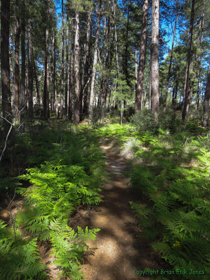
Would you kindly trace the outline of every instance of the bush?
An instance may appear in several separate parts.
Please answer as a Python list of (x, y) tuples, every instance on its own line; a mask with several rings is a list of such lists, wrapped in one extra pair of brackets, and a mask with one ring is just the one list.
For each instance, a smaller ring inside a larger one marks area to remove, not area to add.
[(141, 111), (137, 112), (131, 119), (133, 122), (137, 127), (139, 129), (143, 131), (150, 131), (154, 133), (157, 133), (159, 128), (160, 129), (165, 130), (169, 130), (173, 134), (176, 130), (177, 124), (180, 124), (180, 120), (176, 117), (176, 113), (173, 109), (168, 107), (164, 113), (163, 108), (160, 109), (158, 117), (158, 124), (155, 120), (154, 115), (150, 109), (146, 109), (146, 108)]
[(158, 124), (154, 119), (154, 115), (151, 111), (151, 110), (145, 108), (141, 111), (138, 111), (135, 115), (131, 117), (132, 122), (136, 125), (138, 129), (144, 131), (148, 131), (148, 130), (152, 132), (157, 133), (158, 127), (159, 129)]
[(168, 107), (166, 110), (166, 112), (163, 111), (163, 108), (160, 109), (158, 118), (159, 120), (159, 128), (163, 129), (164, 130), (170, 130), (170, 132), (175, 132), (176, 128), (176, 114), (174, 110), (172, 108)]

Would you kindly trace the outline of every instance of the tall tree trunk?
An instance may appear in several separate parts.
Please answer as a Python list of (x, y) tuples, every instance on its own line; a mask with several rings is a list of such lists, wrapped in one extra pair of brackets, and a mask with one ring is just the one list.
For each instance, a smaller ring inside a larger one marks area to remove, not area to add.
[[(115, 21), (114, 22), (114, 32), (115, 46), (115, 50), (116, 64), (117, 72), (116, 79), (120, 78), (119, 77), (119, 65), (118, 48), (118, 38), (117, 34), (116, 17), (116, 5), (115, 0), (112, 0), (113, 4), (113, 12)], [(116, 92), (118, 87), (118, 83), (116, 83), (115, 86), (115, 92)], [(120, 102), (121, 110), (122, 108), (122, 97)], [(118, 105), (117, 103), (118, 99), (115, 104), (116, 109)], [(122, 115), (121, 117), (123, 117)]]
[(92, 71), (91, 89), (90, 94), (89, 114), (89, 122), (93, 122), (93, 109), (94, 105), (95, 87), (96, 70), (96, 66), (98, 59), (98, 54), (99, 38), (100, 28), (101, 10), (101, 0), (99, 0), (98, 5), (98, 9), (97, 26), (96, 37), (95, 41), (94, 58), (93, 66)]
[(83, 86), (84, 95), (84, 104), (83, 113), (85, 116), (88, 112), (88, 84), (87, 86), (88, 80), (88, 76), (89, 64), (88, 62), (90, 58), (90, 54), (91, 32), (91, 12), (89, 10), (88, 14), (87, 27), (86, 47), (85, 53), (84, 66), (84, 81)]
[(151, 53), (151, 82), (150, 80), (151, 86), (151, 97), (152, 105), (151, 103), (152, 112), (153, 112), (155, 116), (155, 120), (158, 121), (159, 103), (159, 0), (153, 0), (152, 3), (152, 32)]
[(130, 6), (130, 2), (127, 7), (127, 16), (126, 31), (126, 36), (125, 51), (125, 73), (127, 85), (130, 86), (129, 77), (128, 61), (128, 43), (129, 27), (129, 18)]
[(194, 10), (195, 0), (192, 0), (191, 16), (190, 21), (190, 28), (189, 41), (188, 50), (186, 66), (185, 78), (184, 93), (183, 106), (182, 115), (182, 119), (185, 120), (187, 115), (187, 110), (186, 112), (187, 107), (188, 93), (188, 87), (189, 73), (191, 58), (191, 52), (192, 40), (193, 34), (194, 16)]
[[(20, 110), (26, 111), (24, 109), (25, 105), (26, 107), (25, 94), (25, 1), (23, 0), (22, 2), (23, 8), (22, 12), (21, 27), (21, 61), (22, 65), (21, 70), (21, 87), (20, 104)], [(21, 121), (23, 121), (23, 114), (21, 114), (20, 117)]]
[[(201, 18), (199, 24), (199, 36), (198, 34), (199, 40), (199, 47), (201, 51), (202, 49), (203, 37), (204, 21), (204, 14), (205, 16), (204, 11), (205, 7), (204, 4), (204, 0), (203, 1), (203, 9)], [(199, 63), (198, 73), (198, 77), (197, 94), (196, 107), (197, 111), (199, 109), (200, 93), (200, 79), (201, 65), (200, 67), (201, 61), (201, 53), (200, 51), (197, 59)]]
[(55, 50), (56, 46), (55, 37), (55, 28), (53, 28), (52, 39), (52, 54), (53, 70), (53, 77), (54, 93), (54, 97), (55, 103), (54, 105), (56, 114), (56, 118), (60, 117), (59, 116), (58, 109), (58, 102), (57, 91), (57, 87), (56, 70), (56, 63)]
[(73, 87), (73, 78), (74, 74), (73, 76), (74, 68), (74, 25), (72, 22), (72, 29), (71, 33), (72, 31), (71, 38), (71, 49), (70, 66), (70, 71), (69, 88), (69, 106), (68, 119), (71, 120), (72, 120), (72, 103)]
[(169, 83), (171, 72), (171, 68), (173, 55), (173, 51), (175, 38), (176, 31), (176, 27), (178, 19), (178, 13), (176, 16), (176, 20), (175, 22), (173, 34), (172, 45), (170, 57), (169, 67), (168, 72), (167, 79), (166, 90), (164, 104), (164, 112), (166, 111), (166, 107), (168, 92)]
[(39, 88), (39, 84), (37, 74), (37, 68), (36, 61), (37, 60), (33, 59), (34, 67), (34, 75), (36, 86), (36, 103), (39, 107), (40, 105), (40, 97)]
[[(44, 90), (43, 102), (44, 112), (44, 118), (49, 118), (49, 61), (48, 44), (49, 30), (47, 25), (46, 24), (45, 37), (45, 73)], [(48, 6), (47, 9), (48, 11)]]
[(64, 19), (63, 4), (63, 0), (62, 1), (62, 47), (60, 48), (62, 48), (61, 52), (62, 50), (62, 54), (61, 71), (61, 98), (60, 115), (62, 119), (63, 117), (63, 113), (64, 97), (64, 93), (63, 95), (64, 89)]
[(69, 111), (69, 55), (68, 57), (69, 51), (69, 22), (68, 15), (67, 13), (66, 28), (66, 80), (65, 97), (65, 113), (66, 117)]
[[(19, 18), (16, 14), (15, 27), (15, 65), (15, 69), (14, 84), (14, 88), (13, 105), (13, 114), (15, 118), (17, 118), (19, 109), (19, 55), (20, 37), (20, 27)], [(16, 7), (18, 7), (18, 5), (19, 1), (17, 0), (16, 1)]]
[(31, 21), (29, 18), (28, 27), (28, 80), (29, 100), (29, 114), (30, 118), (33, 118), (33, 57), (32, 40), (32, 30)]
[[(8, 119), (11, 120), (11, 111), (10, 90), (10, 78), (9, 57), (9, 38), (10, 16), (10, 0), (2, 0), (1, 3), (1, 68), (2, 90), (2, 107), (3, 117)], [(6, 130), (8, 126), (8, 124), (6, 121), (4, 123), (5, 127)]]
[(14, 26), (12, 29), (10, 25), (10, 33), (9, 40), (10, 44), (9, 49), (9, 57), (10, 73), (10, 87), (11, 103), (12, 108), (13, 106), (13, 101), (15, 88), (14, 81), (15, 76), (14, 73), (14, 68), (13, 61), (15, 60), (14, 53), (14, 39), (16, 31)]
[(75, 92), (74, 109), (74, 124), (79, 124), (80, 117), (79, 114), (79, 98), (80, 94), (79, 87), (79, 11), (75, 11), (75, 22), (76, 20), (75, 27)]
[(206, 127), (208, 126), (209, 114), (209, 105), (210, 89), (210, 64), (209, 62), (209, 67), (208, 71), (207, 82), (205, 93), (204, 102), (204, 108), (203, 106), (204, 113), (203, 126)]
[(108, 33), (107, 46), (106, 53), (105, 58), (106, 56), (105, 65), (105, 79), (103, 89), (102, 96), (101, 113), (101, 117), (103, 120), (104, 116), (104, 111), (106, 104), (107, 93), (108, 85), (108, 74), (110, 62), (110, 51), (111, 43), (110, 45), (111, 35), (111, 28), (110, 17), (108, 17)]
[(137, 56), (137, 47), (135, 47), (134, 57), (135, 61), (135, 86), (134, 93), (136, 93), (137, 87), (138, 72)]
[(135, 109), (136, 113), (137, 111), (142, 109), (142, 102), (143, 90), (144, 72), (145, 64), (146, 48), (147, 28), (148, 21), (148, 17), (149, 1), (147, 0), (145, 0), (143, 6), (143, 16), (141, 34), (140, 52), (139, 65), (139, 70), (137, 82), (136, 91)]

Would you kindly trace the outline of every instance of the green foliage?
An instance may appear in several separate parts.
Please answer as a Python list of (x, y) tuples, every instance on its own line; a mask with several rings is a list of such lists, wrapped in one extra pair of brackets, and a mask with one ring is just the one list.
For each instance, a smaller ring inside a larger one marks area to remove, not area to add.
[[(45, 267), (39, 263), (37, 245), (37, 241), (47, 241), (51, 243), (53, 252), (56, 258), (56, 263), (61, 269), (63, 276), (68, 276), (72, 279), (82, 279), (82, 274), (79, 269), (79, 262), (83, 256), (84, 250), (88, 248), (85, 243), (90, 238), (95, 239), (98, 229), (89, 230), (86, 228), (84, 232), (80, 227), (77, 232), (67, 226), (68, 220), (75, 208), (82, 203), (86, 205), (98, 205), (102, 200), (99, 195), (101, 190), (100, 186), (104, 181), (106, 173), (102, 170), (105, 164), (103, 160), (104, 155), (99, 148), (97, 130), (93, 131), (80, 127), (79, 129), (75, 127), (66, 128), (65, 124), (57, 128), (34, 127), (34, 131), (25, 132), (18, 141), (19, 149), (24, 146), (26, 151), (30, 152), (28, 156), (28, 162), (35, 167), (28, 168), (26, 174), (18, 176), (17, 181), (29, 181), (34, 186), (30, 188), (26, 188), (18, 187), (17, 192), (25, 197), (23, 206), (24, 210), (18, 212), (13, 227), (13, 231), (5, 229), (5, 225), (1, 223), (0, 232), (0, 241), (1, 259), (5, 258), (0, 269), (0, 279), (46, 279)], [(24, 231), (23, 235), (19, 234), (18, 227), (22, 227)], [(27, 232), (31, 237), (27, 239), (22, 239)], [(2, 183), (9, 185), (6, 179), (2, 179)], [(36, 158), (42, 164), (38, 165), (36, 162)], [(35, 133), (37, 128), (41, 133)], [(19, 183), (13, 183), (17, 185), (22, 185)]]
[[(129, 171), (132, 186), (141, 190), (142, 194), (146, 195), (151, 200), (152, 206), (141, 205), (131, 202), (131, 206), (140, 221), (139, 225), (144, 228), (144, 237), (153, 242), (152, 246), (171, 266), (171, 270), (184, 270), (205, 271), (204, 275), (199, 275), (199, 279), (208, 279), (208, 275), (210, 271), (209, 261), (210, 257), (210, 206), (209, 202), (210, 198), (209, 180), (210, 154), (208, 150), (202, 147), (202, 141), (207, 141), (202, 137), (198, 138), (192, 137), (186, 133), (175, 134), (173, 138), (169, 135), (165, 134), (159, 135), (159, 138), (155, 137), (149, 137), (146, 133), (139, 138), (140, 141), (147, 139), (146, 149), (141, 145), (136, 153), (136, 157), (142, 160), (142, 166), (135, 166), (133, 171)], [(198, 279), (198, 275), (194, 274), (182, 275), (182, 279)], [(180, 279), (178, 275), (167, 275), (167, 279)], [(162, 279), (161, 276), (157, 279)]]
[(139, 111), (133, 116), (131, 118), (132, 121), (138, 129), (145, 132), (146, 131), (150, 131), (157, 134), (159, 129), (163, 130), (167, 130), (171, 132), (172, 133), (176, 132), (176, 130), (181, 124), (179, 120), (176, 115), (175, 111), (171, 108), (167, 107), (166, 111), (165, 113), (161, 107), (159, 113), (158, 118), (158, 122), (155, 121), (154, 115), (150, 109), (148, 109), (144, 108), (143, 110)]
[(64, 224), (59, 226), (59, 231), (58, 228), (58, 224), (54, 222), (50, 224), (51, 234), (52, 250), (56, 251), (55, 256), (58, 259), (53, 262), (62, 268), (62, 273), (58, 276), (70, 276), (72, 280), (82, 279), (82, 272), (80, 271), (79, 262), (83, 257), (84, 250), (89, 247), (84, 243), (89, 239), (95, 240), (96, 234), (100, 229), (96, 229), (88, 230), (87, 226), (84, 233), (79, 226), (77, 235), (71, 228)]
[(37, 238), (28, 238), (24, 240), (17, 230), (16, 233), (16, 242), (11, 230), (7, 229), (5, 224), (0, 219), (0, 279), (11, 280), (23, 279), (28, 280), (29, 278), (36, 279), (46, 279), (47, 275), (45, 271), (45, 266), (39, 262), (39, 254), (36, 245)]
[(141, 111), (139, 111), (132, 117), (131, 118), (132, 121), (140, 130), (145, 131), (151, 131), (155, 133), (156, 133), (158, 128), (158, 124), (155, 122), (154, 118), (154, 114), (149, 110), (145, 108)]

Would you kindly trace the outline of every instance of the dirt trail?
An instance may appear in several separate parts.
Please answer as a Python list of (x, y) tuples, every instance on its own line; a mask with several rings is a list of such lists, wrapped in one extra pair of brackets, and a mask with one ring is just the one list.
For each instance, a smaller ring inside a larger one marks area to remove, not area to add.
[(136, 274), (134, 272), (142, 270), (143, 271), (147, 268), (156, 270), (161, 268), (151, 257), (151, 249), (146, 241), (136, 236), (137, 234), (141, 236), (141, 230), (137, 227), (138, 221), (134, 216), (129, 203), (131, 201), (141, 203), (140, 199), (136, 193), (127, 185), (128, 180), (123, 174), (126, 170), (126, 165), (124, 159), (117, 154), (111, 144), (105, 144), (100, 147), (105, 150), (107, 154), (108, 171), (112, 172), (114, 176), (107, 184), (102, 186), (103, 191), (102, 194), (103, 202), (96, 209), (85, 214), (85, 220), (76, 223), (84, 229), (87, 225), (90, 229), (95, 228), (100, 228), (100, 230), (95, 241), (91, 240), (86, 244), (92, 249), (92, 253), (86, 254), (82, 270), (86, 280), (101, 280), (150, 279), (150, 277), (144, 275), (144, 277)]
[[(107, 171), (114, 175), (107, 184), (103, 185), (101, 194), (103, 201), (98, 207), (88, 210), (81, 206), (72, 219), (69, 224), (76, 231), (78, 225), (84, 229), (87, 225), (89, 229), (97, 228), (101, 229), (95, 241), (89, 240), (86, 244), (93, 250), (85, 252), (85, 256), (81, 271), (83, 271), (85, 280), (118, 280), (151, 279), (146, 275), (143, 276), (133, 273), (137, 271), (143, 271), (147, 268), (157, 270), (163, 267), (163, 263), (159, 262), (159, 259), (155, 259), (150, 246), (144, 239), (136, 236), (142, 234), (141, 230), (137, 227), (138, 221), (134, 216), (130, 206), (129, 201), (139, 203), (143, 202), (139, 194), (128, 187), (128, 180), (123, 174), (127, 169), (125, 161), (116, 151), (113, 145), (109, 144), (101, 144), (101, 148), (105, 150), (107, 155)], [(39, 245), (39, 251), (42, 259), (41, 262), (47, 265), (47, 272), (50, 280), (56, 280), (60, 269), (56, 265), (52, 263), (55, 258), (49, 255), (50, 251), (49, 243), (45, 242)], [(0, 218), (11, 226), (10, 215), (6, 203), (0, 205)], [(18, 205), (21, 208), (23, 200), (18, 198), (11, 205), (13, 215), (16, 214)]]

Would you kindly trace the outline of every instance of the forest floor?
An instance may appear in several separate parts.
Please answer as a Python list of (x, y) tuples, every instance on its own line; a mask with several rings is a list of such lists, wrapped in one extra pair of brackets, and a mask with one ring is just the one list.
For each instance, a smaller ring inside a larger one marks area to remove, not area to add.
[(75, 220), (72, 220), (71, 225), (79, 226), (83, 228), (87, 226), (91, 229), (94, 228), (99, 228), (101, 229), (97, 236), (95, 241), (91, 240), (87, 244), (92, 250), (86, 253), (82, 268), (85, 280), (114, 280), (151, 279), (147, 273), (143, 276), (139, 274), (147, 268), (156, 271), (162, 268), (167, 270), (167, 266), (162, 262), (160, 258), (155, 255), (147, 241), (140, 237), (142, 232), (138, 226), (138, 219), (135, 218), (129, 202), (130, 201), (137, 203), (143, 203), (142, 199), (137, 191), (132, 190), (129, 186), (129, 179), (123, 174), (127, 169), (125, 159), (119, 155), (111, 141), (105, 143), (101, 143), (100, 147), (106, 151), (107, 159), (107, 171), (113, 175), (111, 180), (102, 186), (102, 195), (103, 202), (95, 209), (90, 210), (89, 212), (77, 213)]
[[(96, 241), (90, 240), (86, 244), (92, 249), (85, 252), (84, 260), (81, 265), (81, 270), (84, 274), (84, 279), (89, 280), (115, 280), (150, 279), (150, 275), (146, 273), (142, 275), (139, 274), (148, 269), (156, 271), (162, 269), (168, 269), (167, 265), (154, 253), (149, 243), (145, 239), (141, 238), (142, 232), (138, 225), (139, 219), (135, 218), (129, 202), (142, 203), (148, 203), (141, 196), (137, 190), (133, 190), (129, 185), (129, 179), (123, 174), (128, 170), (125, 160), (116, 149), (113, 142), (109, 141), (101, 141), (100, 148), (106, 151), (106, 168), (109, 173), (111, 178), (107, 183), (103, 185), (101, 195), (103, 202), (96, 207), (79, 207), (68, 224), (77, 232), (77, 225), (84, 229), (88, 226), (89, 229), (100, 228), (100, 232), (96, 235)], [(52, 264), (54, 257), (50, 256), (50, 245), (47, 241), (37, 245), (38, 246), (42, 263), (47, 265), (47, 272), (51, 280), (56, 280), (60, 269), (56, 265)], [(0, 202), (0, 219), (4, 220), (11, 228), (12, 224), (8, 207), (4, 200)], [(23, 197), (16, 197), (11, 205), (13, 218), (15, 216), (18, 208), (22, 208), (23, 201)]]

